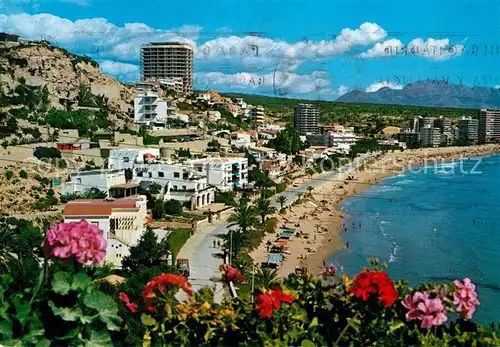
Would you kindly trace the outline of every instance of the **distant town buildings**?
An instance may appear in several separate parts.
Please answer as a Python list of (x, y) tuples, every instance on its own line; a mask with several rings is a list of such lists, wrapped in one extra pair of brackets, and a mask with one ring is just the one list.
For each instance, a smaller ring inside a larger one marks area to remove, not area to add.
[(82, 218), (103, 230), (104, 237), (107, 241), (107, 249), (105, 261), (109, 262), (115, 266), (120, 268), (123, 258), (130, 254), (130, 247), (136, 245), (144, 231), (146, 231), (147, 211), (147, 200), (146, 196), (138, 196), (138, 197), (122, 199), (106, 199), (102, 200), (94, 199), (81, 199), (68, 202), (64, 207), (63, 213), (65, 222), (79, 222)]
[(319, 108), (311, 104), (300, 104), (294, 107), (294, 126), (297, 132), (301, 135), (312, 135), (319, 134)]
[(141, 81), (155, 80), (159, 81), (163, 80), (166, 83), (172, 83), (175, 88), (175, 83), (182, 79), (182, 93), (188, 95), (193, 93), (193, 48), (190, 44), (174, 42), (153, 42), (149, 44), (141, 46)]
[(478, 142), (479, 136), (479, 120), (471, 117), (462, 117), (459, 122), (459, 129), (458, 138), (464, 142), (464, 143), (468, 143), (473, 144)]
[(479, 113), (479, 117), (478, 136), (479, 143), (492, 143), (500, 141), (500, 110), (486, 109), (481, 109)]

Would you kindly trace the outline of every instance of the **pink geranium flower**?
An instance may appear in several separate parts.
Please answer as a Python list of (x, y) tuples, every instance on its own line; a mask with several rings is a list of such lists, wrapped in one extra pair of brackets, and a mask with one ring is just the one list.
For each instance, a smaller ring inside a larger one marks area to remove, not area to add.
[(46, 239), (51, 249), (50, 254), (58, 258), (68, 258), (74, 255), (79, 263), (84, 264), (91, 262), (94, 264), (100, 264), (106, 255), (107, 242), (103, 235), (103, 231), (97, 227), (88, 223), (85, 219), (79, 222), (67, 223), (60, 223), (48, 230)]
[(407, 295), (401, 304), (409, 310), (406, 315), (407, 321), (414, 320), (421, 320), (421, 328), (428, 328), (441, 325), (447, 320), (447, 313), (442, 301), (438, 296), (431, 298), (430, 292), (426, 291), (425, 293), (417, 292), (412, 295)]
[(321, 274), (321, 276), (325, 279), (335, 276), (336, 272), (337, 272), (337, 268), (336, 266), (332, 264), (329, 264), (325, 266)]
[(478, 295), (475, 290), (475, 286), (469, 278), (464, 278), (463, 282), (456, 280), (453, 282), (457, 288), (457, 291), (453, 295), (454, 300), (453, 302), (456, 307), (457, 312), (460, 313), (461, 317), (466, 320), (470, 320), (477, 307), (480, 303), (478, 299)]

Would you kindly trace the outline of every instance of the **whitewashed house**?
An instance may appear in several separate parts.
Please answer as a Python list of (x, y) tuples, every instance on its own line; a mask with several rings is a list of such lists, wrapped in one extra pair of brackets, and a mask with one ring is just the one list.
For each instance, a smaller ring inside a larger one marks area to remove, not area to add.
[(124, 148), (112, 149), (109, 154), (108, 161), (108, 169), (132, 169), (135, 163), (142, 163), (154, 161), (160, 157), (160, 148), (154, 148), (138, 147), (136, 148)]
[(248, 186), (248, 159), (239, 157), (229, 158), (216, 158), (212, 157), (210, 158), (196, 159), (188, 161), (184, 164), (192, 166), (196, 171), (206, 173), (207, 177), (207, 183), (215, 187), (220, 191), (231, 191), (235, 188), (242, 188)]
[(138, 242), (142, 234), (146, 231), (147, 213), (147, 200), (146, 196), (137, 196), (139, 197), (120, 199), (106, 199), (102, 200), (94, 199), (81, 199), (68, 202), (64, 207), (63, 213), (65, 222), (78, 222), (82, 219), (86, 219), (88, 222), (97, 226), (102, 230), (107, 241), (107, 250), (105, 261), (110, 263), (119, 268), (124, 257), (130, 255), (130, 247), (135, 246)]
[(95, 189), (106, 193), (108, 197), (123, 197), (132, 196), (137, 194), (137, 185), (128, 183), (127, 184), (124, 170), (118, 169), (107, 169), (102, 170), (98, 170), (82, 171), (71, 173), (69, 177), (69, 180), (61, 184), (61, 195), (74, 194), (80, 195), (90, 190)]

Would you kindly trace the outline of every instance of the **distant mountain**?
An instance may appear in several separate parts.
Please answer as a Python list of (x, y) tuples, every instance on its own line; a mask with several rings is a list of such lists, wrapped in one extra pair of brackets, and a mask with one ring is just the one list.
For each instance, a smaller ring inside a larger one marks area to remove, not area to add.
[(500, 89), (481, 87), (470, 87), (463, 85), (457, 85), (449, 83), (430, 80), (424, 80), (409, 84), (400, 90), (392, 89), (385, 87), (380, 89), (375, 92), (353, 91), (346, 94), (337, 99), (338, 102), (375, 103), (382, 104), (409, 105), (435, 107), (472, 108), (500, 108)]

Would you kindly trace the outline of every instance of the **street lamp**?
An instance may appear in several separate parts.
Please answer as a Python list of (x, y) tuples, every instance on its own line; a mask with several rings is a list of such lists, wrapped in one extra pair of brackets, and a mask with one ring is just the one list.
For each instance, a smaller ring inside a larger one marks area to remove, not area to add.
[(255, 283), (254, 279), (255, 271), (255, 261), (252, 261), (253, 265), (252, 274), (252, 283), (251, 287), (252, 295), (252, 303), (254, 303), (254, 291)]

